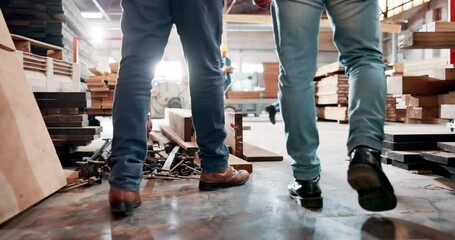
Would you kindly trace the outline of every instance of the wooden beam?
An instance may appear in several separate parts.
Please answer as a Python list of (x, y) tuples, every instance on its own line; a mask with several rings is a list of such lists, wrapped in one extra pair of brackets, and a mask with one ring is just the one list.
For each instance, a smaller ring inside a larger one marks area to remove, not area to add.
[(252, 174), (253, 171), (253, 164), (246, 161), (242, 159), (235, 156), (236, 155), (229, 154), (228, 164), (233, 167), (237, 170), (245, 170)]
[(188, 142), (194, 141), (194, 132), (191, 113), (189, 110), (179, 109), (171, 109), (168, 109), (169, 125), (169, 126), (183, 141)]
[(425, 160), (441, 164), (445, 165), (454, 166), (455, 166), (455, 153), (446, 152), (442, 151), (430, 151), (428, 152), (422, 152), (421, 155)]
[(176, 133), (168, 126), (161, 125), (160, 128), (164, 136), (168, 138), (176, 143), (181, 147), (188, 152), (192, 153), (193, 152), (197, 152), (199, 149), (196, 143), (194, 142), (186, 142), (177, 135), (179, 134)]
[(404, 34), (399, 37), (399, 44), (400, 48), (405, 49), (448, 49), (455, 48), (455, 32), (409, 32), (411, 33)]
[(408, 131), (407, 132), (403, 132), (385, 133), (385, 139), (386, 141), (395, 142), (455, 142), (455, 134), (451, 133), (412, 133)]
[(269, 151), (260, 147), (251, 144), (245, 143), (243, 143), (243, 149), (244, 153), (243, 155), (243, 159), (249, 162), (270, 161), (282, 161), (284, 157), (280, 155)]
[(427, 76), (393, 76), (387, 78), (387, 94), (404, 94), (427, 95), (436, 95), (446, 93), (455, 90), (455, 81), (441, 81), (430, 78)]
[(241, 113), (230, 113), (226, 112), (225, 115), (225, 125), (227, 136), (225, 141), (226, 142), (224, 143), (232, 148), (232, 154), (238, 157), (242, 158), (244, 153), (243, 142), (243, 117)]

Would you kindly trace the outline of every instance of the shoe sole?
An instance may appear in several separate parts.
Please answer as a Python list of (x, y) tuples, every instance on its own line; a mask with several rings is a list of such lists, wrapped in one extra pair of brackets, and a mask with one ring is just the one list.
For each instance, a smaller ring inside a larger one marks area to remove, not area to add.
[(299, 196), (296, 196), (290, 195), (288, 196), (296, 202), (296, 203), (302, 207), (312, 209), (319, 209), (323, 207), (323, 198), (321, 197), (313, 197), (303, 198)]
[(118, 202), (114, 203), (110, 203), (110, 208), (112, 215), (114, 215), (116, 217), (124, 217), (132, 215), (134, 212), (135, 208), (137, 208), (142, 204), (138, 204), (123, 202)]
[(385, 174), (381, 170), (380, 172), (371, 166), (364, 164), (357, 164), (348, 168), (348, 181), (350, 185), (353, 189), (357, 190), (358, 194), (358, 199), (359, 203), (364, 210), (375, 211), (384, 211), (393, 209), (396, 207), (397, 201), (396, 197), (394, 194), (393, 189), (390, 183)]
[(221, 183), (209, 183), (200, 181), (199, 184), (199, 190), (204, 191), (213, 191), (224, 188), (228, 188), (233, 187), (240, 186), (244, 184), (248, 181), (249, 177), (247, 178), (241, 182), (233, 184)]

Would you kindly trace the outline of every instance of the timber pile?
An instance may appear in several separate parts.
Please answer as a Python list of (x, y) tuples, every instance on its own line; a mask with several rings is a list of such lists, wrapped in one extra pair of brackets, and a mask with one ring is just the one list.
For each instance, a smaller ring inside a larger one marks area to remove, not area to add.
[(317, 110), (317, 115), (318, 119), (344, 121), (348, 121), (348, 89), (349, 91), (348, 77), (344, 73), (344, 68), (337, 62), (320, 67), (317, 71), (314, 78), (315, 82), (314, 84), (315, 88), (315, 99)]
[(34, 92), (35, 99), (39, 107), (55, 148), (61, 161), (64, 162), (74, 148), (78, 146), (87, 146), (94, 140), (100, 137), (102, 127), (88, 127), (88, 117), (85, 113), (85, 108), (90, 107), (90, 94), (81, 92)]
[(101, 116), (111, 116), (112, 112), (114, 97), (115, 90), (115, 86), (117, 82), (118, 72), (118, 64), (114, 62), (111, 66), (111, 73), (105, 73), (101, 72), (95, 68), (89, 68), (90, 72), (95, 75), (88, 78), (84, 80), (87, 85), (87, 91), (91, 93), (91, 99), (92, 103), (90, 108), (87, 109), (87, 113), (90, 115)]
[(382, 162), (402, 169), (424, 173), (432, 173), (451, 178), (455, 178), (455, 134), (451, 133), (385, 133), (384, 148), (382, 151)]
[[(11, 0), (7, 1), (0, 1), (0, 6), (4, 14), (9, 29), (11, 33), (21, 35), (33, 39), (58, 46), (64, 48), (64, 61), (73, 62), (72, 56), (73, 40), (73, 36), (82, 36), (88, 32), (89, 26), (86, 20), (82, 17), (78, 8), (73, 1), (59, 0), (51, 0), (47, 1), (41, 0)], [(85, 72), (86, 67), (96, 64), (96, 61), (93, 56), (93, 46), (84, 41), (80, 41), (79, 56), (79, 62), (83, 68), (82, 75), (87, 77), (89, 72)], [(31, 52), (38, 55), (46, 56), (46, 51), (40, 48), (32, 47)]]
[(278, 88), (279, 63), (277, 62), (264, 62), (263, 65), (263, 78), (265, 90), (264, 91), (264, 98), (277, 98)]

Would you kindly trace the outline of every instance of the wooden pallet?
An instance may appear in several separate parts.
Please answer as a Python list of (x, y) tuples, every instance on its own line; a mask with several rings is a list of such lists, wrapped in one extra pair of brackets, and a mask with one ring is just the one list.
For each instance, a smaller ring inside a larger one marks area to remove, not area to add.
[(31, 53), (32, 46), (39, 48), (41, 48), (47, 50), (47, 56), (55, 59), (62, 60), (64, 59), (64, 52), (63, 54), (64, 48), (60, 47), (39, 41), (29, 38), (22, 36), (11, 34), (12, 39), (17, 50), (29, 53)]

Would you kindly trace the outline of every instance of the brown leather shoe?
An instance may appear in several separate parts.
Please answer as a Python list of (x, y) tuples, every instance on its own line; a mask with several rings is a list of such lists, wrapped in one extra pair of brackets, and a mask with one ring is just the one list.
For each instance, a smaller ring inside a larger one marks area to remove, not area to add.
[(111, 189), (109, 192), (109, 198), (110, 208), (113, 215), (118, 216), (127, 216), (132, 214), (135, 208), (139, 207), (142, 204), (140, 195), (139, 191), (135, 191), (117, 190)]
[(225, 188), (242, 185), (248, 181), (249, 177), (249, 173), (245, 170), (236, 170), (232, 167), (227, 167), (223, 172), (215, 173), (202, 173), (200, 179), (199, 185), (199, 189), (203, 191), (213, 191), (218, 189)]

